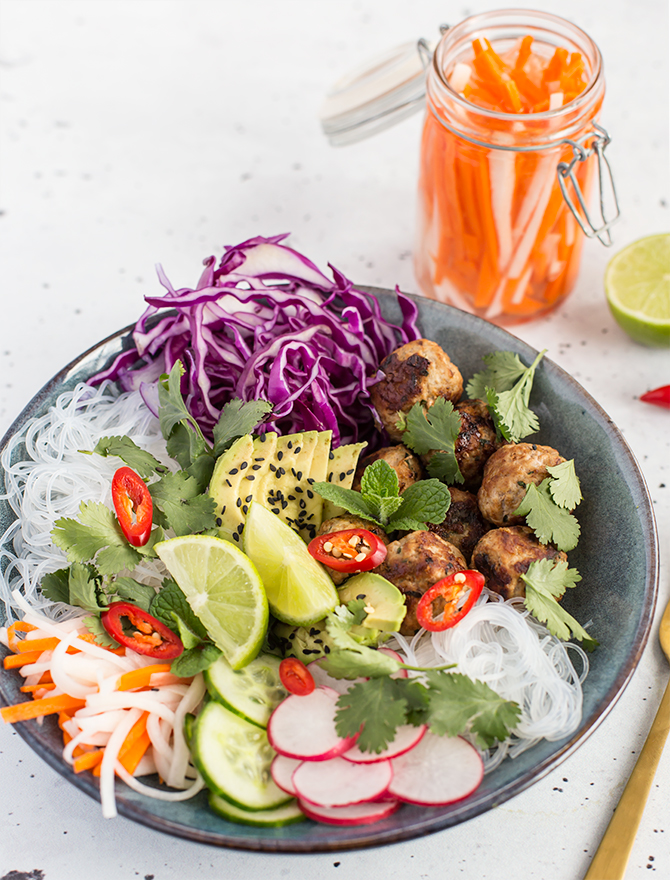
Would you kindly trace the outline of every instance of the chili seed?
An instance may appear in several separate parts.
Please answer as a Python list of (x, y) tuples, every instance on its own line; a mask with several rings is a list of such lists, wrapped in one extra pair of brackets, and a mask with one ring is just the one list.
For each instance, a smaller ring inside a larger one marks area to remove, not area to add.
[(355, 561), (360, 562), (364, 561), (367, 557), (366, 558), (366, 554), (361, 552), (362, 553), (358, 553), (355, 557)]
[(333, 545), (331, 542), (327, 541), (328, 542), (325, 542), (323, 546), (323, 550), (326, 552), (331, 552), (333, 549)]

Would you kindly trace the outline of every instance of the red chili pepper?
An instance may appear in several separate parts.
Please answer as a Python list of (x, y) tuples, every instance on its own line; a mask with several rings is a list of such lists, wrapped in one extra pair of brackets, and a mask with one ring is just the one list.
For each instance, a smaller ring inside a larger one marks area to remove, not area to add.
[(305, 696), (313, 692), (315, 688), (315, 682), (310, 672), (303, 663), (296, 658), (287, 658), (281, 661), (279, 668), (279, 676), (282, 683), (285, 688), (289, 693), (300, 696)]
[(151, 496), (147, 487), (143, 480), (129, 467), (122, 467), (117, 470), (112, 481), (112, 496), (115, 510), (124, 535), (130, 544), (134, 546), (144, 546), (148, 541), (151, 533), (153, 514), (153, 504)]
[(171, 660), (181, 655), (185, 648), (180, 638), (163, 623), (133, 604), (125, 602), (114, 602), (101, 615), (101, 621), (106, 631), (122, 645), (138, 653), (158, 659)]
[(317, 561), (339, 572), (351, 573), (369, 571), (375, 568), (383, 562), (387, 554), (387, 548), (383, 541), (373, 533), (365, 529), (349, 529), (334, 532), (314, 538), (308, 545), (308, 551)]
[[(453, 626), (463, 618), (472, 607), (480, 594), (485, 582), (484, 576), (476, 570), (466, 570), (451, 574), (436, 583), (423, 594), (416, 608), (417, 620), (422, 627), (431, 632), (443, 631)], [(441, 619), (436, 619), (436, 615), (442, 614)]]
[(670, 409), (670, 385), (665, 385), (650, 391), (640, 396), (640, 400), (649, 403), (657, 405), (664, 408)]

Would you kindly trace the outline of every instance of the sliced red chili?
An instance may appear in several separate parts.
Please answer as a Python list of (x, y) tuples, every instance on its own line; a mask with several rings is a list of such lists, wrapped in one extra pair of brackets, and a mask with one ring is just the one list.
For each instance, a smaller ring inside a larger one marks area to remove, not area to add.
[(670, 409), (670, 385), (666, 385), (652, 390), (640, 396), (640, 400), (652, 404), (657, 405), (661, 407)]
[(314, 538), (308, 545), (308, 551), (319, 562), (339, 572), (351, 573), (369, 571), (375, 568), (383, 562), (387, 554), (387, 548), (383, 541), (375, 534), (363, 528), (337, 531)]
[(112, 495), (115, 511), (124, 535), (130, 544), (134, 546), (144, 546), (148, 541), (152, 530), (153, 508), (152, 498), (144, 481), (129, 467), (122, 467), (117, 470), (112, 481)]
[(101, 615), (101, 621), (108, 634), (122, 645), (140, 654), (158, 659), (171, 660), (181, 655), (185, 648), (180, 638), (163, 623), (135, 605), (125, 602), (114, 602)]
[(313, 692), (315, 688), (315, 683), (313, 677), (310, 672), (304, 664), (296, 658), (287, 658), (281, 661), (279, 668), (279, 676), (282, 683), (285, 688), (289, 693), (300, 696), (305, 696)]
[(416, 608), (417, 620), (422, 627), (431, 632), (443, 631), (453, 626), (463, 618), (472, 607), (480, 594), (485, 582), (484, 576), (476, 570), (465, 570), (451, 574), (436, 583), (423, 594)]

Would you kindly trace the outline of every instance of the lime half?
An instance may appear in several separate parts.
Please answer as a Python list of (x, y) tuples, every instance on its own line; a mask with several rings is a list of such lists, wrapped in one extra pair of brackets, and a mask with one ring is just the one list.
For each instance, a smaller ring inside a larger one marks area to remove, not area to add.
[(269, 618), (268, 603), (260, 576), (253, 564), (237, 547), (220, 538), (202, 535), (191, 535), (170, 539), (156, 545), (156, 552), (188, 599), (189, 604), (233, 669), (240, 669), (256, 657), (263, 644)]
[(615, 320), (631, 338), (646, 345), (670, 347), (670, 234), (658, 234), (641, 239), (631, 244), (615, 255), (608, 265), (605, 276), (605, 287), (607, 299)]
[(310, 554), (302, 538), (277, 516), (258, 502), (252, 502), (247, 515), (243, 536), (244, 550), (259, 571), (273, 615), (283, 622), (294, 625), (308, 626), (323, 618), (339, 604), (338, 594), (332, 581), (324, 569)]

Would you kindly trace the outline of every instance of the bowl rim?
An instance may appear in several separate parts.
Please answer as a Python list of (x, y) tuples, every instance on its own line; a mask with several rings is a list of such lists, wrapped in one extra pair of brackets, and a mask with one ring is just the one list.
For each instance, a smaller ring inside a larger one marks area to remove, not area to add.
[[(422, 837), (471, 819), (508, 800), (542, 779), (572, 754), (602, 723), (623, 693), (636, 669), (649, 637), (657, 599), (659, 576), (658, 534), (651, 497), (642, 471), (628, 443), (607, 413), (573, 377), (549, 358), (545, 357), (542, 364), (561, 381), (568, 384), (590, 407), (591, 413), (623, 453), (644, 503), (637, 509), (645, 527), (645, 550), (646, 564), (644, 592), (632, 647), (615, 679), (599, 703), (604, 705), (587, 724), (581, 726), (558, 749), (493, 793), (468, 799), (467, 805), (453, 805), (449, 813), (435, 816), (425, 809), (425, 817), (400, 828), (383, 828), (373, 825), (338, 829), (355, 836), (339, 836), (330, 841), (261, 836), (271, 829), (243, 826), (248, 834), (230, 835), (189, 826), (158, 815), (124, 797), (123, 790), (117, 792), (117, 808), (120, 815), (158, 831), (200, 843), (245, 851), (267, 853), (319, 853), (347, 851), (375, 847)], [(59, 387), (74, 375), (84, 360), (106, 346), (110, 347), (110, 356), (118, 354), (128, 340), (136, 324), (131, 324), (111, 334), (81, 353), (55, 374), (32, 398), (13, 421), (0, 442), (0, 454), (10, 439)], [(40, 729), (34, 721), (15, 725), (16, 732), (50, 766), (71, 783), (96, 801), (100, 800), (99, 787), (84, 774), (77, 774), (43, 740)], [(426, 302), (459, 314), (461, 320), (472, 321), (474, 330), (480, 323), (499, 332), (501, 339), (512, 339), (517, 348), (534, 357), (538, 352), (506, 329), (455, 308), (415, 294), (402, 294), (419, 305)], [(358, 286), (355, 288), (376, 296), (394, 296), (394, 292), (385, 288)], [(0, 675), (0, 704), (8, 703)], [(9, 652), (0, 646), (0, 658)]]

